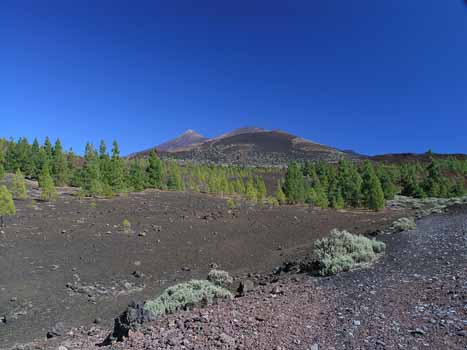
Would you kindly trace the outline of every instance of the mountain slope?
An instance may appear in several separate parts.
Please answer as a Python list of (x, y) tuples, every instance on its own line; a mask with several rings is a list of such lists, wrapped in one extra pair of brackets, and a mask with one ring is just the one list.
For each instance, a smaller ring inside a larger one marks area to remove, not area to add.
[(181, 148), (187, 147), (207, 140), (207, 138), (193, 130), (189, 129), (181, 135), (174, 139), (161, 144), (155, 148), (159, 151), (170, 152), (175, 151)]
[[(211, 139), (207, 139), (191, 130), (174, 139), (155, 147), (162, 158), (172, 158), (199, 162), (264, 166), (273, 165), (282, 166), (293, 160), (301, 161), (310, 160), (321, 160), (334, 162), (342, 158), (360, 158), (357, 155), (313, 142), (279, 130), (271, 131), (253, 127), (245, 127), (221, 135)], [(135, 157), (148, 155), (148, 150), (130, 156)]]
[(169, 152), (173, 152), (202, 142), (208, 139), (195, 131), (191, 129), (189, 129), (176, 138), (163, 143), (155, 147), (134, 153), (128, 155), (128, 158), (132, 158), (145, 157), (149, 155), (154, 149), (159, 153)]

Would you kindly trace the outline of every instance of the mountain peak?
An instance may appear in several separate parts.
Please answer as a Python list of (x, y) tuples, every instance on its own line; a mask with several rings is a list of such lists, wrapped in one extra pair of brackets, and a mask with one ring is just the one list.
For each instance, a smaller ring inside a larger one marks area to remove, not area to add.
[(186, 147), (206, 140), (206, 138), (192, 129), (188, 129), (182, 134), (176, 138), (170, 141), (163, 143), (155, 148), (159, 151), (172, 151), (177, 149)]

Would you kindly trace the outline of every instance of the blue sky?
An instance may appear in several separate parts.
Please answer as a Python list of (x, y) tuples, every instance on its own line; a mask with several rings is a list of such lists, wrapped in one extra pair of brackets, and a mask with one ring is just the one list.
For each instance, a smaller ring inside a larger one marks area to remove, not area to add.
[(86, 0), (68, 1), (2, 0), (0, 7), (0, 137), (60, 137), (65, 146), (81, 153), (86, 141), (118, 140), (124, 154), (154, 146), (191, 128), (207, 136), (214, 136), (234, 128), (250, 125), (272, 129), (279, 128), (321, 143), (369, 154), (392, 152), (422, 152), (430, 148), (437, 152), (467, 152), (467, 9), (462, 0), (400, 0), (376, 1), (372, 0), (256, 1), (247, 0), (229, 1), (152, 1)]

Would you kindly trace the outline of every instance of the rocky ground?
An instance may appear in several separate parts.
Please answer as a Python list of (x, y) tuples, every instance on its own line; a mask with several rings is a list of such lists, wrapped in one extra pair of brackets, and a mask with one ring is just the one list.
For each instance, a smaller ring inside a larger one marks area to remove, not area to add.
[[(454, 206), (445, 214), (434, 214), (417, 221), (417, 229), (393, 234), (384, 230), (376, 237), (387, 243), (386, 253), (373, 265), (331, 277), (320, 278), (302, 274), (285, 273), (250, 277), (257, 287), (245, 295), (231, 301), (163, 317), (154, 322), (145, 324), (124, 341), (108, 345), (109, 349), (308, 349), (467, 349), (467, 206)], [(110, 332), (109, 328), (96, 326), (73, 329), (74, 334), (28, 345), (35, 348), (97, 349)]]
[[(45, 339), (46, 335), (63, 334), (81, 325), (89, 329), (97, 318), (100, 327), (110, 330), (114, 318), (133, 300), (142, 301), (155, 296), (170, 285), (193, 278), (205, 277), (213, 263), (235, 276), (268, 271), (291, 257), (299, 257), (309, 251), (313, 241), (327, 234), (334, 227), (358, 233), (366, 233), (386, 227), (398, 217), (407, 215), (411, 210), (406, 208), (389, 209), (383, 212), (322, 210), (297, 206), (270, 208), (244, 204), (232, 210), (227, 207), (226, 199), (197, 194), (150, 191), (112, 199), (77, 199), (62, 188), (62, 194), (56, 202), (46, 203), (31, 199), (16, 202), (17, 216), (8, 220), (7, 225), (0, 235), (0, 348), (8, 348), (16, 344)], [(29, 183), (31, 197), (37, 198), (38, 193), (33, 183)], [(127, 218), (132, 228), (126, 231), (121, 224)]]

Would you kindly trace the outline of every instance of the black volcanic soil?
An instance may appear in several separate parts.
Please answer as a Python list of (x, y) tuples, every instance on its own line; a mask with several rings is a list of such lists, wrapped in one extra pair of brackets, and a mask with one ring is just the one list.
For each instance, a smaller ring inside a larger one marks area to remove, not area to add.
[[(319, 350), (364, 349), (373, 350), (396, 349), (465, 350), (467, 346), (467, 205), (450, 208), (447, 214), (433, 215), (418, 221), (417, 229), (406, 232), (378, 235), (387, 245), (386, 252), (375, 264), (336, 276), (325, 278), (312, 277), (305, 274), (281, 276), (277, 281), (260, 285), (252, 292), (235, 300), (160, 318), (155, 322), (146, 324), (140, 331), (130, 333), (130, 338), (103, 349), (268, 349), (282, 350), (287, 349)], [(31, 348), (55, 348), (60, 344), (67, 349), (100, 349), (97, 345), (109, 333), (109, 329), (81, 328), (72, 336), (47, 342), (34, 343)]]
[(173, 152), (166, 153), (162, 152), (160, 156), (194, 161), (219, 163), (223, 164), (258, 165), (266, 166), (271, 165), (285, 165), (292, 160), (302, 161), (309, 160), (319, 160), (338, 161), (341, 157), (360, 158), (349, 153), (344, 153), (334, 148), (305, 140), (284, 132), (278, 131), (255, 131), (231, 135), (224, 137), (208, 140), (193, 147), (181, 148)]
[[(305, 207), (260, 208), (246, 205), (231, 211), (226, 208), (226, 200), (205, 195), (150, 191), (109, 200), (80, 200), (65, 194), (55, 203), (20, 201), (16, 203), (18, 212), (0, 236), (0, 348), (44, 338), (47, 332), (58, 322), (63, 322), (67, 329), (81, 325), (88, 326), (97, 318), (103, 319), (100, 326), (109, 329), (113, 319), (133, 299), (141, 301), (158, 294), (162, 289), (179, 281), (205, 276), (213, 262), (234, 275), (242, 275), (249, 272), (268, 271), (286, 260), (306, 253), (314, 240), (325, 235), (334, 227), (344, 228), (353, 232), (366, 233), (388, 225), (396, 218), (405, 214), (399, 210), (380, 213), (360, 212), (337, 212), (330, 210), (316, 210)], [(131, 222), (133, 232), (124, 233), (121, 224), (125, 218)], [(132, 275), (135, 270), (139, 278)]]

